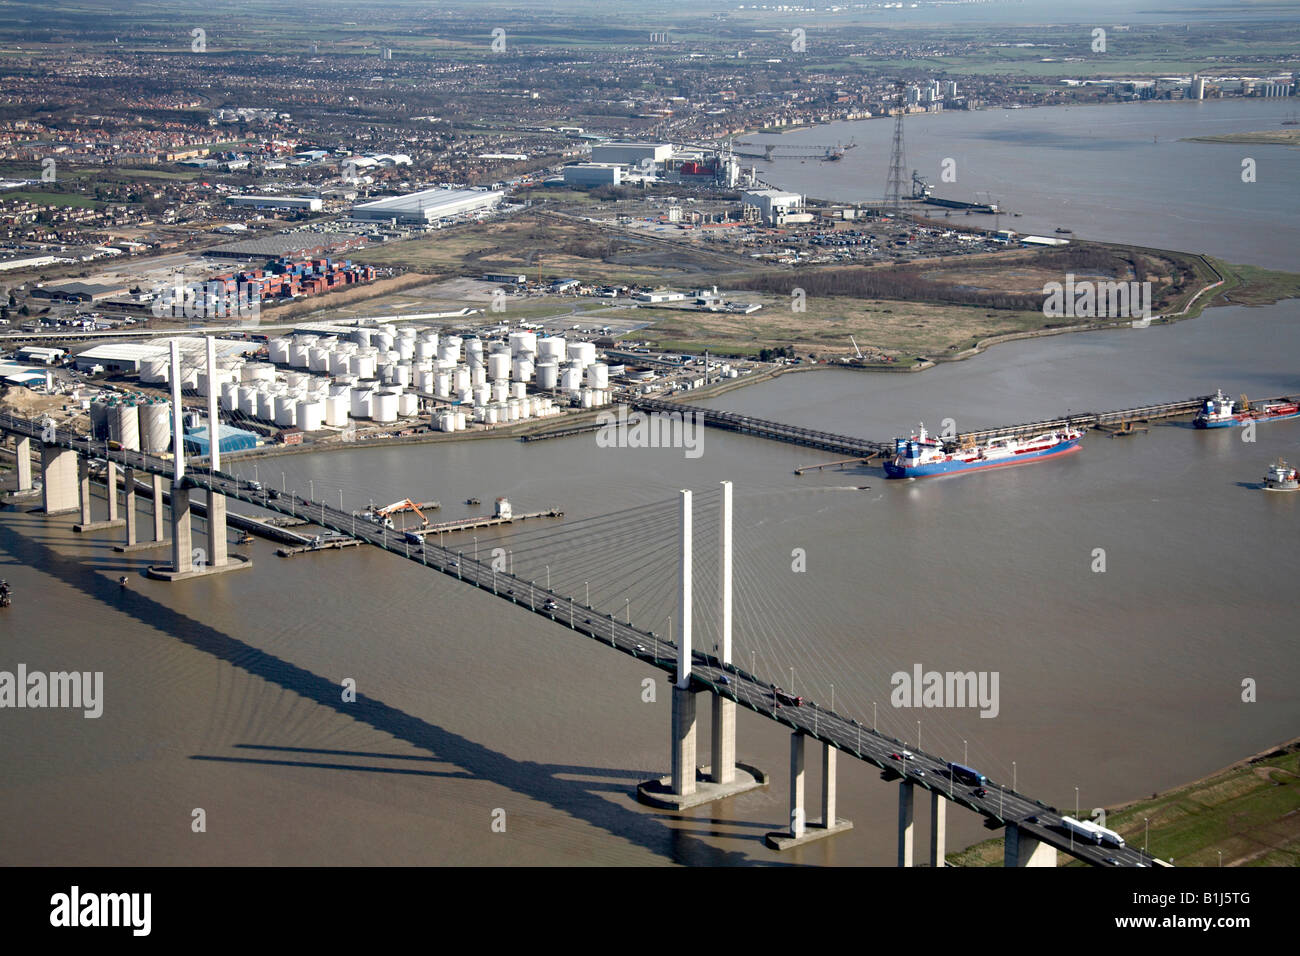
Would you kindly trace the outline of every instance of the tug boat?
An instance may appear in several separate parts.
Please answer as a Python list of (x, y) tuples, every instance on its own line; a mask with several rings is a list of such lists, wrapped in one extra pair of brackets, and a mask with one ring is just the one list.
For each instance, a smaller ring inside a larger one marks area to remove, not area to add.
[(1288, 491), (1294, 491), (1300, 489), (1300, 478), (1295, 467), (1290, 465), (1283, 459), (1279, 459), (1269, 467), (1264, 478), (1264, 486), (1267, 490)]
[(1070, 452), (1079, 448), (1083, 433), (1072, 426), (1055, 429), (1030, 438), (1010, 436), (991, 438), (982, 446), (969, 441), (960, 446), (929, 436), (923, 424), (917, 433), (907, 438), (895, 438), (895, 457), (883, 465), (888, 478), (915, 478), (971, 471), (1038, 461)]
[(1257, 408), (1251, 408), (1244, 395), (1240, 403), (1226, 397), (1219, 388), (1214, 396), (1206, 399), (1202, 408), (1195, 417), (1193, 423), (1195, 427), (1205, 429), (1238, 426), (1252, 421), (1263, 422), (1300, 417), (1300, 404), (1293, 401), (1278, 401), (1268, 402)]

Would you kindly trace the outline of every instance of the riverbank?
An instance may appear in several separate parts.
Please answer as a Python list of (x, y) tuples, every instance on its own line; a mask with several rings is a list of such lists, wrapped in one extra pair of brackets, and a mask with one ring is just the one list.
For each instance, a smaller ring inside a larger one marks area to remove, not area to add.
[[(1150, 797), (1106, 809), (1106, 826), (1121, 834), (1131, 846), (1148, 848), (1151, 854), (1180, 866), (1300, 866), (1300, 738), (1293, 738), (1192, 782)], [(999, 836), (947, 857), (949, 866), (1002, 866), (1004, 839)], [(1081, 816), (1090, 818), (1090, 810), (1082, 809)]]

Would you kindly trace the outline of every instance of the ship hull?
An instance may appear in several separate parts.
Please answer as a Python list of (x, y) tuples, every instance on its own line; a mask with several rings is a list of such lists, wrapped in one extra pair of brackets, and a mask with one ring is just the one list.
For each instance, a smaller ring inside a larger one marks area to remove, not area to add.
[(1257, 416), (1249, 412), (1237, 414), (1228, 419), (1214, 420), (1196, 419), (1193, 423), (1196, 428), (1205, 429), (1243, 426), (1248, 422), (1268, 422), (1300, 418), (1300, 410), (1277, 414), (1265, 414)]
[(895, 479), (928, 477), (977, 471), (1029, 463), (1063, 455), (1078, 449), (1081, 439), (1076, 438), (1063, 441), (1040, 451), (1026, 452), (995, 459), (965, 461), (956, 459), (907, 467), (900, 466), (891, 461), (884, 464), (886, 477)]

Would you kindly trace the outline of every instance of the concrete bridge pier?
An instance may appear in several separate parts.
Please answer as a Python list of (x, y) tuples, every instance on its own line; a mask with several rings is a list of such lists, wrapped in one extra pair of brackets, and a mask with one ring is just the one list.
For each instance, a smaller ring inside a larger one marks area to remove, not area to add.
[(898, 834), (898, 867), (913, 867), (914, 821), (913, 815), (914, 807), (914, 784), (904, 779), (899, 785)]
[[(16, 481), (13, 489), (0, 494), (0, 498), (6, 501), (16, 502), (26, 499), (34, 498), (36, 494), (34, 484), (31, 457), (31, 440), (29, 436), (14, 433), (15, 475)], [(4, 440), (6, 434), (0, 431), (0, 441)]]
[(15, 447), (17, 482), (15, 491), (19, 493), (32, 491), (34, 487), (32, 475), (31, 456), (31, 441), (29, 437), (20, 435), (15, 435)]
[(688, 797), (696, 793), (696, 704), (694, 691), (675, 685), (672, 692), (672, 734), (673, 740), (671, 781), (673, 794), (680, 797)]
[(163, 509), (163, 479), (161, 475), (150, 474), (153, 507), (152, 540), (140, 541), (138, 518), (135, 514), (136, 487), (133, 469), (127, 469), (125, 483), (127, 530), (125, 543), (114, 547), (115, 551), (121, 553), (155, 549), (166, 546), (168, 542), (165, 536), (165, 521)]
[(43, 504), (46, 515), (64, 514), (77, 511), (79, 506), (78, 493), (78, 455), (76, 451), (51, 445), (43, 445), (41, 450), (43, 479)]
[(124, 472), (124, 502), (126, 537), (126, 544), (129, 548), (137, 543), (137, 527), (138, 519), (136, 505), (135, 470), (128, 466)]
[(1007, 824), (1004, 833), (1004, 867), (1057, 867), (1057, 850), (1049, 844), (1039, 841), (1029, 833), (1014, 824)]
[(931, 822), (930, 867), (946, 867), (946, 798), (937, 791), (931, 791)]
[(117, 466), (111, 461), (107, 462), (105, 479), (108, 517), (103, 521), (93, 521), (91, 507), (92, 501), (88, 459), (79, 455), (78, 464), (78, 473), (80, 508), (80, 522), (73, 526), (73, 530), (79, 532), (88, 532), (123, 526), (124, 522), (118, 515), (117, 488)]
[(153, 474), (151, 477), (153, 508), (154, 544), (159, 545), (165, 543), (163, 510), (163, 480), (161, 475)]
[(836, 816), (836, 776), (837, 749), (823, 741), (822, 761), (821, 814), (820, 822), (808, 823), (805, 805), (805, 749), (807, 737), (802, 731), (795, 731), (791, 737), (790, 776), (790, 828), (788, 832), (770, 832), (764, 841), (771, 849), (786, 850), (825, 838), (854, 828), (852, 822)]

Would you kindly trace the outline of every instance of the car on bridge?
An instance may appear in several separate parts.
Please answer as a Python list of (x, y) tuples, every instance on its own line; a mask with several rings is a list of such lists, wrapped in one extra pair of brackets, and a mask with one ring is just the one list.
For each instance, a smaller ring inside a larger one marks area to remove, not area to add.
[(785, 692), (781, 687), (774, 687), (774, 697), (778, 706), (784, 705), (795, 706), (802, 706), (803, 702), (802, 697)]

